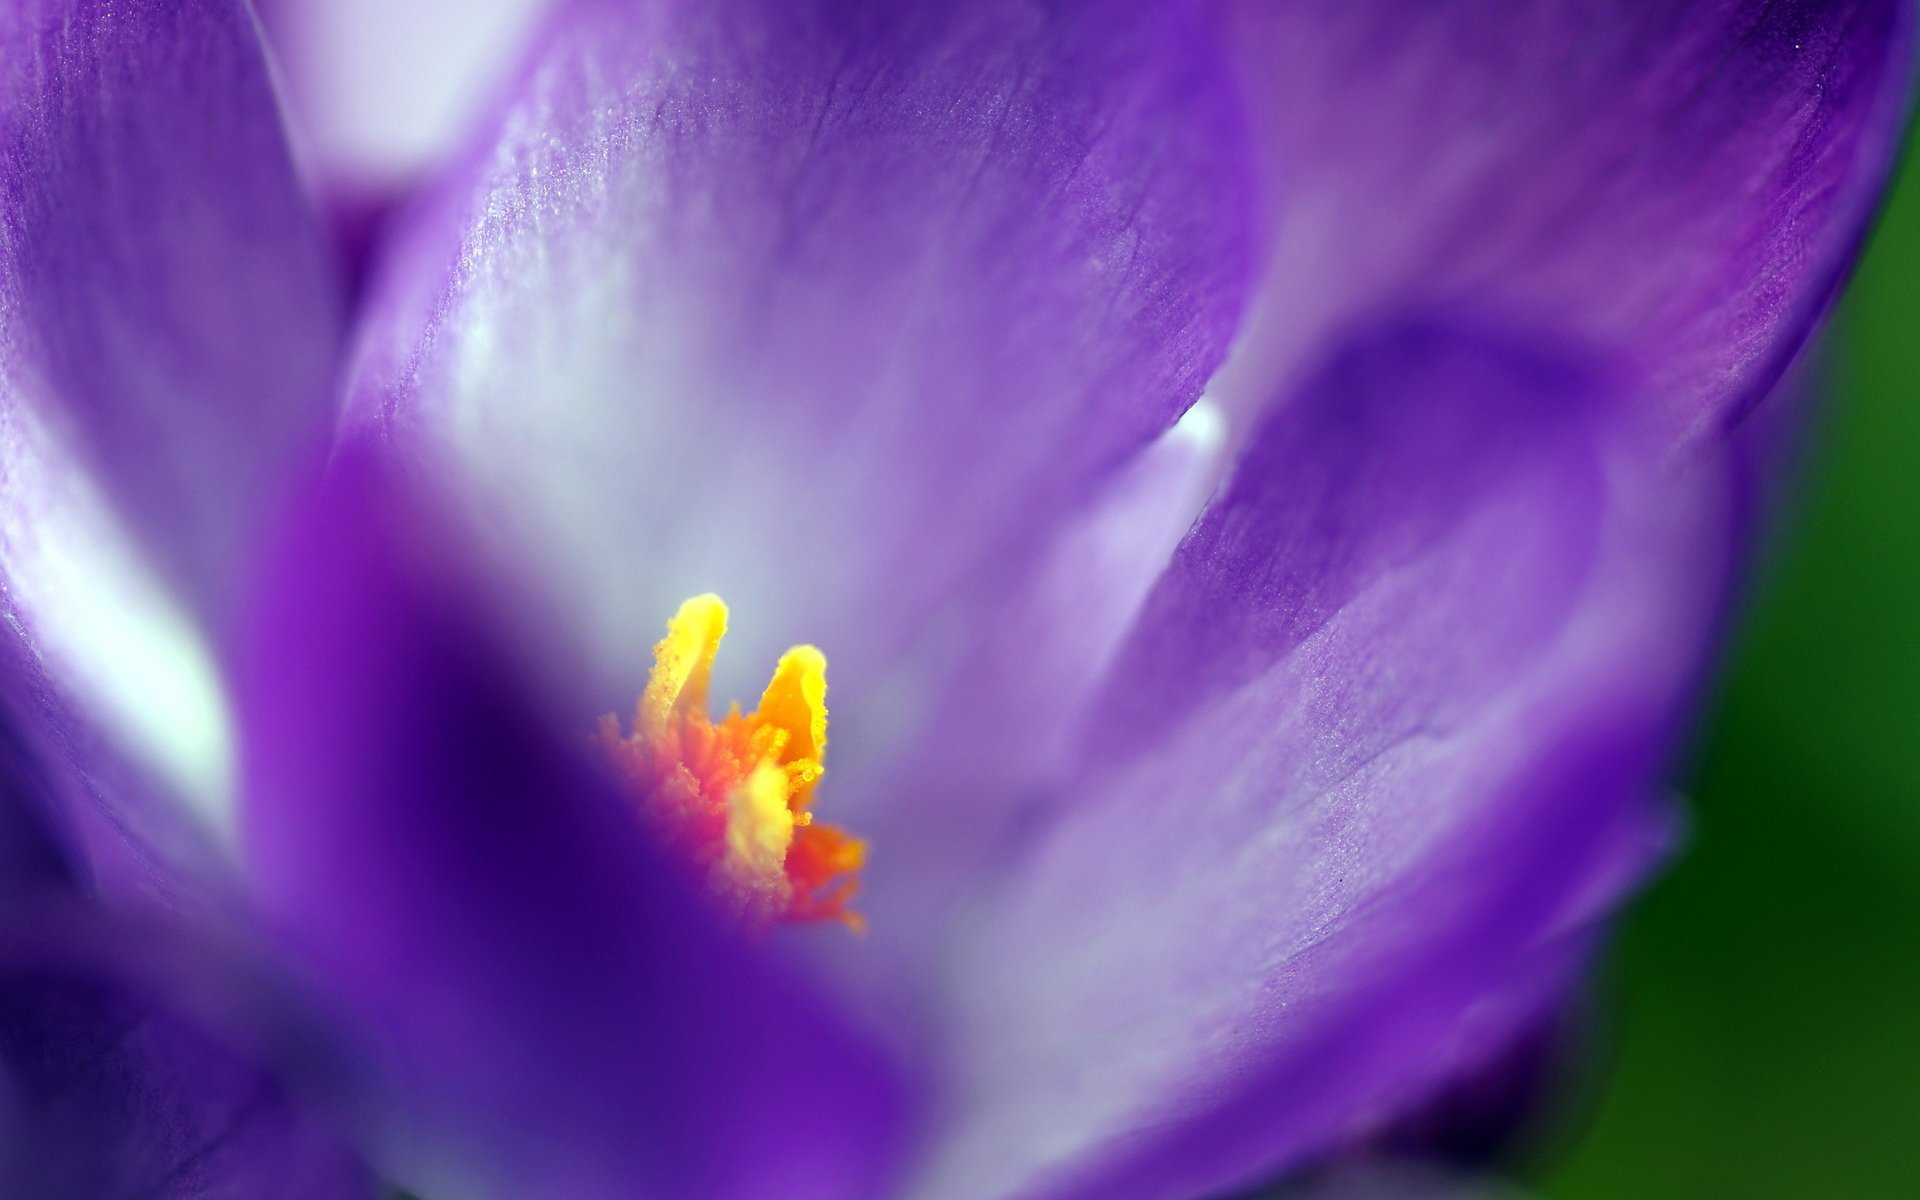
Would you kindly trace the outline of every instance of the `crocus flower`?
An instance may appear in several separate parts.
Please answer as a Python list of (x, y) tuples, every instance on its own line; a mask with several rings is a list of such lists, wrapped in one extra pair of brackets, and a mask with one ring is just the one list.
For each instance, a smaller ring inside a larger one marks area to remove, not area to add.
[[(237, 947), (273, 985), (232, 989), (262, 1027), (309, 1030), (220, 1050), (407, 1193), (421, 1197), (1184, 1198), (1231, 1194), (1383, 1139), (1520, 1046), (1559, 1010), (1607, 912), (1673, 840), (1661, 784), (1748, 538), (1772, 394), (1841, 282), (1883, 185), (1910, 84), (1911, 14), (1898, 0), (1086, 3), (580, 0), (554, 6), (477, 134), (368, 223), (321, 212), (355, 180), (297, 175), (254, 20), (239, 0), (24, 0), (0, 14), (0, 454), (8, 709), (86, 866), (69, 887), (110, 927), (156, 921), (183, 945)], [(256, 1195), (319, 1138), (264, 1142), (223, 1194)], [(278, 45), (298, 82), (331, 53), (295, 34)], [(145, 996), (114, 948), (87, 969)], [(103, 1141), (145, 1125), (99, 1115)]]

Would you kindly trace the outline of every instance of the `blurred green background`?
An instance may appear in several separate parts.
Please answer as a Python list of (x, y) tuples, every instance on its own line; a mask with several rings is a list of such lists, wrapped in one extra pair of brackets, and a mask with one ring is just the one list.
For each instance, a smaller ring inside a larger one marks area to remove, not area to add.
[(1636, 1197), (1920, 1197), (1920, 171), (1912, 153), (1832, 330), (1830, 382), (1797, 493), (1790, 496), (1743, 619), (1688, 778), (1695, 822), (1689, 851), (1630, 911), (1604, 982), (1609, 1046), (1586, 1129), (1541, 1184), (1548, 1200)]

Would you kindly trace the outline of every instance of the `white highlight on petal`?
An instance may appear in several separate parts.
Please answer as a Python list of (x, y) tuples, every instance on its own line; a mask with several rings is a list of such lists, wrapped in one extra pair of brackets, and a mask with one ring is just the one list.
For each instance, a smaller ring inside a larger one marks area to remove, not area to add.
[(403, 179), (445, 157), (466, 138), (552, 0), (269, 0), (260, 6), (292, 96), (300, 145), (323, 174), (370, 187)]
[(1212, 458), (1225, 447), (1228, 433), (1228, 421), (1221, 406), (1210, 392), (1201, 394), (1163, 437), (1167, 440), (1185, 441), (1194, 451)]
[(206, 636), (141, 552), (93, 480), (30, 406), (16, 401), (0, 407), (0, 575), (5, 576), (0, 613), (74, 702), (100, 721), (106, 735), (157, 776), (218, 839), (230, 846), (234, 833), (235, 765), (233, 716)]

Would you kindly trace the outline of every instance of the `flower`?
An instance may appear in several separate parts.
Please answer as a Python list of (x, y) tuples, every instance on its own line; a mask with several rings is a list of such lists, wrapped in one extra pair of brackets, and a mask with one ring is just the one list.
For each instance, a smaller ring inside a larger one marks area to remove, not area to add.
[[(30, 0), (6, 16), (0, 167), (0, 556), (12, 634), (3, 694), (91, 881), (79, 903), (109, 929), (155, 921), (187, 947), (240, 947), (234, 1007), (308, 1032), (217, 1048), (420, 1197), (1203, 1197), (1262, 1183), (1390, 1126), (1537, 1030), (1580, 968), (1606, 910), (1662, 856), (1674, 818), (1657, 791), (1748, 536), (1760, 406), (1818, 324), (1877, 200), (1908, 101), (1912, 17), (1896, 0), (1654, 6), (1501, 0), (1467, 15), (1405, 0), (1137, 4), (574, 1), (555, 8), (477, 139), (369, 218), (362, 173), (319, 179), (330, 226), (295, 173), (255, 26), (239, 0)], [(859, 838), (862, 935), (775, 922), (849, 882)], [(716, 719), (705, 695), (736, 696), (778, 662), (756, 712)], [(327, 49), (292, 38), (288, 79), (314, 80)], [(180, 1089), (127, 1087), (152, 1106), (187, 1104)]]

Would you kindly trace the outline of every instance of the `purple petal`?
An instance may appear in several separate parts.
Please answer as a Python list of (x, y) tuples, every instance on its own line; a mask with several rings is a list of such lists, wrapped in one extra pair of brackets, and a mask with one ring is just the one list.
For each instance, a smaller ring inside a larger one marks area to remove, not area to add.
[[(338, 295), (320, 231), (296, 184), (250, 12), (240, 0), (183, 4), (154, 0), (29, 0), (0, 16), (0, 54), (9, 63), (0, 115), (0, 316), (7, 352), (0, 364), (0, 392), (11, 428), (50, 426), (53, 442), (73, 444), (99, 468), (106, 490), (168, 572), (205, 606), (219, 612), (264, 509), (278, 496), (289, 461), (325, 429), (339, 333)], [(30, 506), (38, 497), (15, 496), (7, 507)]]
[(1425, 1161), (1490, 1170), (1526, 1151), (1558, 1113), (1572, 1067), (1592, 1031), (1578, 995), (1580, 977), (1594, 965), (1590, 947), (1584, 945), (1553, 956), (1541, 974), (1520, 996), (1494, 1006), (1485, 1024), (1491, 1026), (1497, 1040), (1477, 1048), (1462, 1068), (1432, 1097), (1342, 1155), (1345, 1160), (1394, 1159)]
[[(93, 885), (115, 901), (209, 913), (234, 898), (224, 716), (210, 662), (184, 679), (139, 668), (192, 651), (167, 639), (174, 630), (141, 625), (137, 592), (119, 591), (74, 608), (66, 618), (27, 626), (16, 611), (16, 626), (0, 634), (0, 703), (5, 723), (17, 729), (21, 753), (36, 763), (35, 802), (53, 810), (44, 814), (54, 836)], [(79, 618), (111, 608), (113, 599), (127, 605), (103, 626)], [(143, 653), (122, 654), (131, 645)]]
[(7, 628), (0, 630), (0, 710), (45, 772), (43, 794), (63, 810), (61, 824), (101, 887), (121, 896), (182, 898), (226, 874), (232, 776), (221, 675), (202, 629), (155, 571), (83, 469), (56, 452), (46, 429), (25, 409), (13, 410), (0, 477), (0, 565)]
[(492, 521), (520, 541), (592, 633), (613, 702), (642, 678), (661, 622), (684, 597), (713, 589), (739, 613), (720, 681), (741, 693), (785, 645), (817, 640), (831, 655), (840, 696), (882, 667), (908, 631), (991, 554), (1030, 542), (1097, 477), (1167, 427), (1199, 392), (1232, 332), (1247, 258), (1244, 142), (1216, 48), (1178, 6), (883, 5), (753, 0), (743, 3), (577, 4), (553, 31), (491, 149), (416, 218), (379, 291), (352, 415), (440, 453), (482, 498)]
[(1643, 403), (1676, 435), (1715, 426), (1768, 391), (1829, 301), (1878, 205), (1908, 108), (1913, 66), (1913, 15), (1910, 0), (1725, 0), (1680, 4), (1625, 4), (1612, 0), (1505, 0), (1463, 10), (1417, 0), (1312, 0), (1288, 5), (1234, 4), (1234, 28), (1257, 135), (1267, 154), (1268, 204), (1275, 225), (1267, 285), (1229, 388), (1244, 403), (1262, 403), (1331, 330), (1383, 304), (1462, 303), (1560, 326), (1637, 356), (1653, 382)]
[(296, 138), (327, 193), (338, 199), (364, 198), (404, 184), (450, 156), (470, 135), (491, 92), (501, 85), (523, 40), (553, 0), (262, 0), (257, 6), (287, 80)]
[[(72, 910), (38, 912), (33, 930), (18, 927), (22, 910), (14, 908), (14, 927), (0, 939), (0, 1194), (44, 1200), (97, 1200), (105, 1196), (157, 1200), (249, 1200), (268, 1195), (293, 1200), (374, 1200), (375, 1184), (335, 1135), (298, 1104), (280, 1081), (208, 1024), (205, 1012), (173, 993), (150, 963), (157, 940), (147, 931), (113, 930)], [(210, 979), (204, 969), (196, 972), (195, 986), (205, 991)]]
[(1218, 480), (1224, 430), (1204, 403), (1106, 482), (1094, 503), (1060, 522), (1037, 562), (975, 607), (945, 614), (930, 638), (933, 662), (906, 658), (874, 703), (835, 705), (833, 777), (826, 794), (836, 821), (868, 838), (876, 852), (862, 869), (862, 908), (873, 916), (868, 936), (837, 957), (848, 971), (908, 977), (913, 963), (938, 952), (957, 895), (971, 888), (980, 872), (995, 870), (1000, 850), (1036, 786), (1070, 749), (1074, 724), (1149, 592)]
[(17, 910), (26, 897), (70, 887), (81, 877), (74, 846), (74, 831), (66, 828), (52, 802), (47, 769), (12, 730), (0, 725), (0, 910)]
[[(643, 1194), (682, 1197), (858, 1197), (876, 1190), (900, 1118), (882, 1063), (818, 998), (697, 900), (681, 869), (649, 844), (630, 805), (584, 763), (587, 728), (566, 736), (547, 723), (545, 675), (520, 669), (497, 635), (475, 577), (454, 561), (448, 541), (392, 482), (356, 455), (290, 534), (268, 578), (246, 683), (246, 832), (261, 901), (379, 1061), (396, 1122), (385, 1131), (406, 1172), (460, 1172), (486, 1166), (502, 1194), (592, 1200)], [(430, 1153), (409, 1156), (400, 1140), (417, 1139)]]
[(1533, 1193), (1502, 1180), (1425, 1163), (1381, 1161), (1351, 1165), (1275, 1191), (1263, 1200), (1537, 1200)]
[(1414, 323), (1358, 341), (1256, 431), (1234, 478), (1175, 555), (1115, 664), (1061, 802), (1032, 823), (1006, 889), (968, 917), (972, 935), (943, 976), (955, 990), (948, 1063), (958, 1076), (949, 1131), (924, 1193), (1178, 1198), (1247, 1185), (1415, 1102), (1461, 1065), (1456, 1052), (1475, 1005), (1512, 990), (1538, 956), (1646, 862), (1653, 786), (1711, 630), (1727, 560), (1728, 506), (1717, 461), (1647, 466), (1643, 438), (1602, 376), (1545, 347)]
[(261, 516), (276, 506), (287, 467), (326, 428), (341, 320), (322, 235), (297, 188), (249, 10), (238, 0), (180, 3), (28, 0), (0, 13), (0, 273), (0, 567), (6, 621), (0, 689), (23, 737), (70, 767), (63, 782), (104, 879), (159, 880), (186, 861), (204, 865), (218, 857), (190, 811), (218, 831), (225, 821), (231, 769), (214, 639)]

